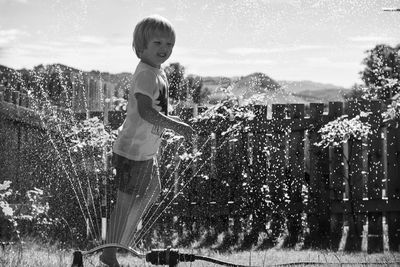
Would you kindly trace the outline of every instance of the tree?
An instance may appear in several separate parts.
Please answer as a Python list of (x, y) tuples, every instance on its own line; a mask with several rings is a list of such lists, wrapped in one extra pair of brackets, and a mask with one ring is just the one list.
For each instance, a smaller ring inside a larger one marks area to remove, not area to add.
[(362, 63), (366, 65), (365, 69), (360, 73), (361, 77), (365, 84), (367, 86), (376, 92), (377, 97), (381, 99), (390, 99), (394, 95), (400, 91), (400, 87), (398, 82), (400, 79), (400, 44), (393, 48), (387, 45), (381, 44), (375, 46), (375, 48), (366, 51), (367, 56)]
[(185, 72), (185, 68), (179, 63), (172, 63), (165, 69), (169, 85), (169, 97), (176, 101), (183, 100), (187, 98), (187, 95), (186, 90), (187, 92), (186, 82), (184, 76)]
[(356, 100), (360, 100), (365, 99), (367, 94), (368, 88), (364, 85), (358, 84), (354, 84), (351, 88), (351, 90), (343, 95), (344, 99), (347, 101)]
[(189, 89), (189, 93), (193, 100), (193, 102), (199, 104), (202, 100), (202, 90), (203, 82), (201, 78), (202, 77), (194, 76), (189, 76), (187, 79), (187, 84)]

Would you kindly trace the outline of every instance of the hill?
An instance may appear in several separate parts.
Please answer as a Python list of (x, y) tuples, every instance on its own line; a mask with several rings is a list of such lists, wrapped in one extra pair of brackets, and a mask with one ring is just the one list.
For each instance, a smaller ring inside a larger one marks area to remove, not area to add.
[(323, 89), (319, 90), (306, 90), (296, 93), (294, 93), (291, 95), (299, 97), (308, 101), (309, 102), (315, 102), (319, 101), (326, 102), (345, 101), (344, 96), (347, 93), (351, 91), (348, 89)]
[(278, 82), (284, 90), (289, 91), (287, 92), (297, 93), (307, 91), (318, 91), (331, 89), (338, 90), (347, 90), (346, 88), (330, 84), (321, 83), (317, 82), (309, 81), (303, 80), (305, 81), (294, 81), (280, 80), (282, 81), (278, 81)]
[[(343, 94), (350, 91), (348, 89), (330, 84), (326, 84), (309, 81), (276, 81), (263, 73), (256, 72), (243, 77), (227, 77), (223, 76), (213, 77), (211, 76), (201, 77), (203, 84), (202, 89), (210, 92), (210, 100), (211, 104), (219, 101), (228, 97), (230, 93), (243, 100), (243, 103), (254, 101), (261, 104), (282, 103), (301, 103), (318, 102), (343, 101)], [(112, 83), (115, 91), (114, 95), (120, 97), (127, 94), (129, 90), (133, 75), (130, 73), (125, 73), (111, 74), (106, 72), (94, 71), (86, 72), (67, 66), (60, 64), (46, 65), (48, 66), (39, 65), (33, 68), (34, 71), (43, 71), (51, 73), (55, 72), (62, 73), (68, 77), (70, 72), (90, 77)], [(0, 65), (0, 77), (3, 84), (8, 82), (15, 81), (12, 77), (18, 76), (24, 73), (28, 74), (28, 70), (16, 70)]]
[(302, 103), (319, 102), (344, 101), (343, 95), (349, 91), (349, 89), (334, 85), (308, 81), (276, 81), (262, 73), (255, 73), (242, 77), (202, 77), (203, 81), (203, 88), (209, 89), (211, 93), (210, 99), (214, 102), (218, 101), (227, 97), (226, 88), (230, 87), (234, 95), (242, 98), (244, 102), (253, 101), (257, 98), (256, 102), (261, 104), (282, 103)]
[(260, 94), (272, 92), (277, 91), (281, 86), (275, 81), (266, 75), (262, 73), (254, 73), (241, 78), (232, 85), (232, 93), (237, 96), (241, 96), (245, 99), (249, 98), (256, 94)]

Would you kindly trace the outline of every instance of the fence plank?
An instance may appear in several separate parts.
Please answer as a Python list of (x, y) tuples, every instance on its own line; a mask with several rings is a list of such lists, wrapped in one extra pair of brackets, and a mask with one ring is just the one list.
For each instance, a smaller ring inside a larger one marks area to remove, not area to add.
[(389, 247), (391, 251), (400, 251), (400, 230), (399, 232), (400, 226), (400, 213), (397, 211), (391, 211), (393, 212), (388, 212), (386, 213), (387, 217), (388, 230), (389, 242)]
[[(390, 202), (391, 199), (400, 199), (400, 129), (397, 124), (392, 124), (387, 127), (386, 136), (387, 143), (386, 147), (387, 151), (387, 178), (386, 182), (387, 190), (386, 196)], [(399, 251), (400, 249), (400, 215), (399, 211), (392, 211), (387, 213), (388, 219), (387, 217), (389, 240), (389, 244), (390, 250)]]
[(371, 113), (369, 116), (369, 122), (372, 128), (372, 133), (369, 137), (368, 169), (368, 182), (367, 186), (368, 190), (368, 199), (382, 199), (382, 183), (384, 168), (382, 137), (383, 132), (381, 127), (382, 121), (382, 103), (379, 101), (373, 101), (371, 104)]
[(271, 208), (271, 224), (270, 228), (272, 233), (271, 241), (275, 242), (283, 230), (287, 209), (285, 201), (285, 195), (283, 182), (285, 178), (285, 156), (286, 128), (285, 124), (286, 110), (286, 105), (280, 104), (272, 104), (272, 117), (271, 121), (273, 132), (272, 130), (271, 145), (272, 149), (271, 158), (271, 170), (270, 170), (272, 179), (269, 182), (269, 188), (271, 201), (273, 205)]
[(382, 217), (382, 212), (369, 212), (368, 215), (368, 252), (370, 253), (375, 252), (379, 252), (383, 251), (383, 231), (382, 224), (383, 226)]
[(387, 172), (388, 170), (387, 179), (387, 188), (388, 186), (387, 197), (390, 198), (400, 198), (400, 128), (394, 126), (396, 125), (392, 125), (387, 128), (387, 150), (388, 160), (387, 165), (388, 163)]
[[(331, 205), (341, 201), (343, 198), (344, 187), (343, 185), (344, 169), (342, 164), (343, 160), (343, 149), (340, 147), (329, 147), (329, 171), (330, 175), (329, 179), (330, 197)], [(341, 234), (343, 223), (343, 213), (339, 212), (331, 212), (330, 225), (330, 229), (331, 235), (330, 240), (332, 249), (336, 249), (340, 248), (339, 241), (341, 240), (342, 232)], [(328, 120), (333, 120), (343, 115), (343, 102), (330, 102), (329, 107)], [(347, 229), (343, 227), (343, 230)]]
[(310, 126), (307, 137), (309, 141), (309, 157), (306, 156), (306, 162), (308, 159), (309, 173), (309, 194), (308, 215), (307, 217), (310, 230), (310, 242), (312, 246), (321, 244), (324, 248), (329, 244), (325, 243), (329, 240), (330, 221), (329, 188), (329, 164), (328, 149), (315, 146), (314, 144), (320, 141), (320, 135), (318, 131), (325, 122), (323, 116), (324, 104), (320, 103), (310, 103)]
[[(295, 131), (291, 130), (289, 135), (287, 179), (287, 183), (289, 187), (289, 194), (290, 202), (288, 208), (289, 213), (288, 220), (289, 239), (288, 242), (293, 245), (298, 242), (297, 238), (300, 236), (301, 232), (303, 206), (302, 195), (302, 188), (305, 183), (304, 178), (304, 130), (297, 130)], [(290, 128), (300, 129), (299, 125), (304, 121), (304, 113), (305, 109), (303, 104), (290, 104), (289, 107)]]
[[(363, 157), (366, 153), (365, 146), (362, 145), (366, 142), (355, 139), (348, 140), (349, 151), (347, 156), (348, 160), (348, 166), (349, 170), (348, 175), (348, 200), (350, 209), (345, 211), (348, 227), (349, 225), (349, 233), (345, 250), (357, 251), (361, 250), (363, 226), (367, 224), (367, 214), (356, 208), (363, 205), (363, 200), (365, 184), (365, 176), (362, 174), (367, 171)], [(362, 106), (360, 102), (354, 101), (349, 101), (345, 107), (347, 115), (352, 118), (359, 114)]]
[[(382, 137), (383, 132), (381, 127), (382, 123), (382, 113), (383, 107), (381, 101), (373, 101), (368, 103), (370, 114), (368, 117), (368, 121), (372, 128), (372, 134), (369, 135), (369, 150), (366, 156), (368, 160), (367, 194), (368, 202), (374, 199), (382, 199), (382, 193), (384, 174), (384, 163)], [(369, 211), (368, 216), (368, 252), (382, 251), (388, 247), (387, 235), (385, 238), (384, 236), (388, 232), (383, 230), (385, 226), (387, 229), (386, 220), (386, 213), (381, 210), (378, 212)], [(374, 211), (379, 211), (378, 207), (373, 207)]]

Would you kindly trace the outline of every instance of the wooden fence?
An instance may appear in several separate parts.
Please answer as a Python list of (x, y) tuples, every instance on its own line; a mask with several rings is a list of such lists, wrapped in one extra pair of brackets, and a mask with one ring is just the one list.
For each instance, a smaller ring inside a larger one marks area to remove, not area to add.
[[(201, 160), (183, 173), (186, 178), (175, 177), (176, 191), (182, 192), (172, 206), (173, 213), (189, 223), (201, 218), (205, 220), (211, 217), (211, 223), (222, 220), (223, 228), (235, 227), (236, 223), (241, 217), (252, 218), (252, 227), (258, 232), (265, 231), (266, 225), (273, 231), (282, 231), (283, 223), (288, 233), (289, 243), (296, 243), (306, 227), (310, 240), (319, 243), (326, 241), (332, 248), (340, 250), (384, 251), (400, 249), (400, 128), (396, 122), (383, 123), (381, 115), (386, 106), (378, 100), (368, 102), (330, 102), (327, 109), (322, 103), (311, 103), (308, 108), (303, 104), (274, 104), (270, 116), (266, 106), (252, 106), (256, 117), (252, 120), (242, 122), (247, 126), (234, 140), (222, 133), (235, 122), (227, 117), (220, 117), (197, 123), (195, 127), (201, 135), (192, 147), (202, 152)], [(353, 140), (338, 148), (323, 148), (313, 145), (321, 139), (318, 130), (323, 125), (344, 114), (353, 117), (363, 111), (372, 113), (364, 119), (372, 126), (373, 134), (361, 141)], [(29, 101), (25, 101), (16, 91), (10, 96), (0, 93), (0, 109), (3, 116), (28, 123), (35, 123), (32, 119), (23, 119), (34, 116), (29, 111)], [(118, 112), (110, 112), (106, 117), (114, 128), (120, 125), (124, 117)], [(10, 111), (10, 104), (6, 101), (27, 107), (16, 113)], [(187, 110), (184, 117), (189, 120), (193, 111)], [(253, 222), (257, 220), (263, 223)]]
[[(293, 231), (295, 242), (301, 228), (301, 213), (307, 213), (306, 220), (312, 239), (321, 242), (321, 238), (328, 238), (332, 248), (340, 250), (387, 251), (400, 249), (400, 128), (396, 122), (383, 123), (382, 114), (386, 106), (378, 100), (368, 102), (337, 102), (329, 103), (328, 112), (324, 112), (324, 103), (311, 103), (309, 107), (309, 115), (305, 117), (305, 104), (272, 105), (272, 116), (268, 116), (266, 106), (254, 106), (253, 110), (256, 115), (253, 121), (248, 121), (248, 130), (242, 133), (241, 140), (226, 146), (221, 145), (227, 138), (221, 135), (232, 122), (227, 118), (210, 120), (200, 127), (204, 135), (211, 135), (214, 144), (210, 146), (206, 158), (210, 158), (211, 179), (207, 184), (208, 189), (198, 190), (194, 182), (188, 194), (192, 204), (202, 204), (197, 208), (190, 206), (181, 215), (200, 212), (203, 216), (211, 216), (221, 213), (235, 214), (234, 210), (241, 207), (239, 195), (215, 185), (215, 181), (225, 180), (230, 182), (230, 190), (240, 188), (244, 179), (233, 181), (229, 178), (233, 173), (234, 165), (241, 164), (240, 171), (260, 184), (254, 185), (255, 190), (267, 185), (269, 189), (267, 202), (275, 204), (278, 211), (282, 209), (286, 216), (289, 235)], [(352, 140), (340, 147), (321, 148), (314, 145), (320, 138), (318, 131), (322, 125), (346, 113), (351, 118), (362, 112), (372, 112), (364, 121), (370, 123), (372, 134), (362, 141)], [(287, 201), (281, 201), (282, 193), (287, 195)], [(272, 190), (273, 185), (278, 186), (281, 190)], [(198, 196), (199, 191), (210, 195)], [(232, 156), (235, 152), (241, 151), (240, 155)]]

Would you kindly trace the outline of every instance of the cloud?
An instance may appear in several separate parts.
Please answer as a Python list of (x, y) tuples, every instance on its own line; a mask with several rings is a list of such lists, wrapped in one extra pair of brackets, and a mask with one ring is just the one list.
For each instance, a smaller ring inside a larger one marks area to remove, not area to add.
[(62, 63), (79, 69), (88, 70), (96, 69), (104, 71), (115, 72), (128, 71), (132, 69), (134, 64), (132, 62), (135, 57), (129, 44), (117, 44), (106, 39), (104, 45), (102, 38), (95, 38), (91, 36), (85, 36), (81, 38), (71, 38), (63, 40), (53, 40), (51, 41), (41, 40), (35, 43), (31, 42), (19, 42), (21, 43), (5, 46), (0, 46), (0, 57), (2, 64), (14, 68), (31, 68), (36, 65), (43, 64)]
[(25, 4), (29, 1), (27, 0), (11, 0), (11, 2), (22, 3), (20, 4)]
[(0, 45), (3, 46), (9, 45), (13, 42), (17, 40), (18, 38), (29, 35), (25, 32), (18, 29), (9, 29), (5, 30), (1, 29), (0, 32)]
[(323, 49), (328, 48), (328, 46), (314, 45), (300, 45), (296, 46), (279, 47), (267, 48), (259, 48), (243, 47), (239, 47), (228, 49), (226, 52), (230, 54), (246, 56), (246, 55), (259, 54), (281, 53), (291, 52), (295, 52), (299, 51)]
[(213, 57), (218, 55), (221, 53), (216, 49), (210, 49), (196, 48), (181, 46), (177, 45), (176, 47), (175, 45), (173, 52), (173, 56), (182, 57), (188, 57), (192, 56), (199, 57)]
[(215, 57), (209, 56), (211, 57), (191, 56), (183, 56), (179, 57), (176, 57), (181, 64), (185, 65), (208, 66), (220, 66), (218, 67), (227, 66), (245, 66), (243, 65), (252, 66), (260, 65), (264, 66), (269, 65), (274, 65), (276, 62), (272, 60), (266, 60), (260, 59), (256, 60), (252, 59), (226, 59)]
[(166, 9), (165, 7), (164, 7), (157, 7), (154, 9), (156, 13), (161, 13), (167, 10)]
[(349, 41), (356, 42), (362, 42), (373, 43), (386, 42), (390, 42), (395, 41), (395, 39), (394, 37), (375, 35), (368, 35), (366, 36), (354, 36), (349, 38)]
[(102, 45), (106, 44), (107, 40), (106, 39), (102, 37), (86, 35), (81, 35), (83, 36), (79, 36), (76, 41), (82, 43), (90, 45)]
[(361, 64), (361, 62), (353, 61), (344, 61), (334, 60), (330, 58), (326, 57), (309, 57), (305, 59), (305, 63), (309, 66), (314, 67), (319, 69), (323, 68), (328, 69), (347, 69), (356, 70), (360, 68)]

